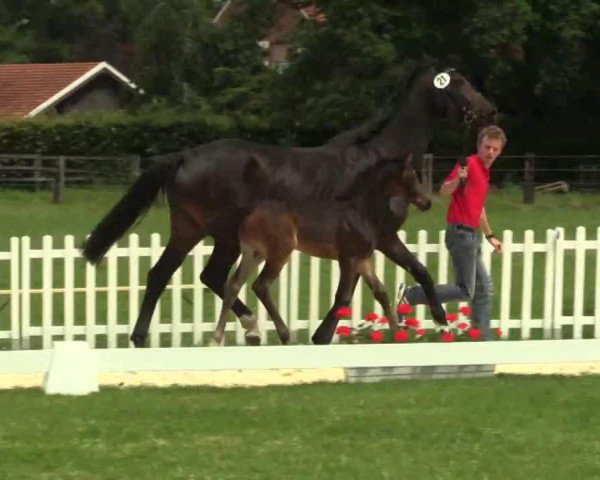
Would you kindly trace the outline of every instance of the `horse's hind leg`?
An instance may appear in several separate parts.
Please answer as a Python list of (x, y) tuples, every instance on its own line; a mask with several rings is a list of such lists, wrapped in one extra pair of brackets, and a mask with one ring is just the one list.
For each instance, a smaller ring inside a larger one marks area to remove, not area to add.
[(152, 316), (158, 300), (172, 275), (182, 263), (188, 253), (197, 242), (179, 242), (172, 237), (166, 247), (158, 261), (150, 270), (147, 277), (147, 285), (139, 315), (130, 338), (135, 347), (143, 347), (147, 337)]
[[(223, 299), (224, 293), (224, 288), (227, 278), (232, 267), (240, 255), (240, 249), (237, 229), (231, 239), (215, 238), (215, 242), (214, 247), (209, 259), (200, 276), (200, 280), (217, 295)], [(242, 324), (247, 331), (252, 331), (252, 327), (257, 324), (257, 318), (245, 304), (236, 298), (231, 308)]]
[[(227, 321), (228, 314), (232, 307), (242, 287), (253, 270), (263, 260), (250, 246), (246, 246), (242, 251), (242, 257), (239, 265), (235, 272), (226, 283), (224, 288), (223, 303), (217, 326), (213, 334), (211, 345), (222, 345)], [(254, 337), (260, 344), (260, 335), (258, 331), (258, 335)]]
[(400, 326), (392, 308), (388, 294), (383, 284), (376, 275), (373, 269), (371, 259), (365, 259), (359, 263), (359, 272), (372, 292), (375, 299), (378, 301), (390, 323), (389, 322), (390, 327), (393, 331), (398, 329)]
[(171, 214), (171, 237), (160, 258), (150, 270), (147, 277), (147, 285), (139, 315), (130, 338), (135, 347), (143, 347), (147, 337), (152, 316), (159, 298), (173, 274), (181, 264), (191, 249), (196, 245), (203, 235), (198, 224), (182, 213), (172, 209)]
[(274, 322), (276, 330), (282, 344), (289, 344), (290, 338), (290, 333), (277, 308), (277, 307), (270, 294), (270, 286), (278, 277), (287, 260), (287, 256), (279, 259), (267, 259), (265, 265), (252, 286), (253, 290), (258, 298), (265, 307), (272, 321)]

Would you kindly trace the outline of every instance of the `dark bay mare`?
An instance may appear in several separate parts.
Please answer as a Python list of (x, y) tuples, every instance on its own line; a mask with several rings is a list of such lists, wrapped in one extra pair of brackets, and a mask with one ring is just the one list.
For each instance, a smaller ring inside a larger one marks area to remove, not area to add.
[[(456, 123), (475, 122), (485, 124), (495, 121), (496, 108), (472, 87), (464, 77), (454, 70), (440, 71), (435, 64), (428, 62), (407, 62), (397, 90), (371, 121), (333, 138), (328, 144), (313, 148), (291, 148), (261, 144), (235, 139), (214, 141), (191, 149), (161, 157), (136, 180), (122, 198), (93, 230), (83, 246), (83, 256), (92, 263), (98, 263), (108, 250), (151, 205), (161, 189), (165, 189), (170, 207), (171, 235), (163, 254), (149, 272), (145, 294), (136, 324), (130, 338), (136, 347), (144, 346), (155, 305), (170, 278), (194, 246), (207, 235), (214, 238), (214, 249), (201, 275), (201, 280), (220, 297), (230, 270), (240, 254), (238, 235), (240, 225), (249, 212), (252, 200), (248, 186), (242, 175), (252, 155), (259, 157), (271, 175), (284, 179), (284, 187), (291, 191), (303, 191), (306, 198), (333, 199), (348, 188), (360, 173), (382, 159), (397, 158), (409, 150), (418, 160), (426, 150), (431, 138), (434, 120), (443, 119)], [(404, 256), (404, 249), (397, 236), (377, 248), (398, 265)], [(238, 299), (231, 308), (242, 322), (255, 319), (253, 313)], [(330, 338), (327, 330), (318, 330), (313, 337), (314, 343), (327, 343)], [(434, 318), (441, 323), (446, 320), (435, 314)], [(437, 299), (431, 298), (430, 305)]]
[[(386, 160), (378, 163), (358, 176), (347, 192), (335, 201), (297, 197), (292, 193), (276, 189), (281, 179), (269, 175), (259, 160), (252, 158), (246, 168), (246, 178), (254, 189), (252, 193), (256, 203), (240, 227), (239, 239), (242, 256), (239, 266), (226, 283), (221, 314), (210, 345), (222, 345), (229, 311), (248, 277), (263, 260), (264, 266), (251, 287), (268, 312), (282, 343), (287, 344), (290, 338), (288, 327), (282, 319), (269, 291), (271, 285), (278, 277), (294, 249), (322, 258), (337, 259), (340, 267), (340, 281), (334, 304), (318, 330), (332, 336), (338, 321), (334, 314), (341, 306), (349, 306), (359, 275), (363, 278), (390, 321), (391, 330), (400, 328), (384, 286), (373, 270), (371, 258), (375, 249), (397, 235), (399, 229), (407, 218), (409, 204), (415, 204), (421, 211), (431, 208), (431, 201), (424, 192), (413, 165), (412, 154), (400, 159)], [(434, 296), (433, 281), (428, 272), (405, 247), (401, 266), (410, 271), (428, 294)], [(260, 344), (258, 324), (244, 325), (249, 343)], [(446, 317), (442, 309), (436, 317)], [(434, 304), (431, 309), (440, 309), (440, 304)]]

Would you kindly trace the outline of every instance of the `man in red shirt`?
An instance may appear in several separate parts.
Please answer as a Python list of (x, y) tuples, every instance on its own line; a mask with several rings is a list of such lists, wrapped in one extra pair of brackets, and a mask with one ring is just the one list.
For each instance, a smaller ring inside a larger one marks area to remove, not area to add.
[[(486, 270), (481, 257), (481, 242), (477, 230), (481, 227), (486, 238), (498, 254), (502, 252), (502, 243), (494, 235), (487, 218), (485, 203), (489, 184), (490, 168), (501, 152), (506, 142), (506, 137), (502, 129), (496, 126), (489, 126), (482, 129), (478, 136), (477, 153), (468, 157), (466, 167), (457, 163), (440, 188), (440, 195), (451, 196), (446, 218), (447, 224), (445, 243), (452, 259), (455, 276), (455, 285), (436, 285), (436, 293), (441, 303), (452, 301), (470, 301), (472, 310), (471, 318), (473, 326), (480, 328), (484, 339), (489, 339), (493, 288), (490, 276)], [(411, 304), (428, 304), (427, 300), (421, 287), (417, 286), (409, 288), (401, 284), (399, 292), (399, 301)], [(404, 321), (400, 315), (399, 321)]]

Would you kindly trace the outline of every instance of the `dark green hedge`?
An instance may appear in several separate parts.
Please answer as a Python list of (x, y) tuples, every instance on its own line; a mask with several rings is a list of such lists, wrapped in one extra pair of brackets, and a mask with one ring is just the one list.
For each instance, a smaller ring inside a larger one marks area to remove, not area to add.
[[(254, 118), (240, 118), (201, 114), (181, 114), (170, 112), (132, 115), (120, 114), (62, 118), (40, 118), (7, 122), (0, 122), (0, 153), (36, 153), (50, 155), (109, 155), (132, 154), (148, 155), (175, 151), (221, 138), (236, 137), (265, 143), (308, 146), (320, 145), (337, 132), (328, 127), (309, 129), (296, 128), (292, 131)], [(508, 134), (507, 154), (520, 155), (530, 151), (542, 154), (594, 154), (600, 150), (598, 121), (584, 117), (571, 118), (557, 118), (529, 121), (507, 118), (502, 123)], [(431, 147), (437, 154), (454, 155), (462, 153), (464, 130), (461, 126), (450, 128), (446, 125), (438, 125)], [(475, 148), (473, 133), (467, 144), (467, 151)]]
[(6, 122), (0, 122), (0, 153), (36, 153), (50, 155), (107, 155), (130, 154), (149, 155), (173, 151), (207, 142), (215, 139), (229, 137), (239, 137), (274, 143), (280, 142), (284, 134), (254, 121), (249, 120), (242, 123), (225, 117), (202, 115), (180, 115), (169, 113), (148, 115), (109, 115), (93, 117), (53, 118), (44, 118)]

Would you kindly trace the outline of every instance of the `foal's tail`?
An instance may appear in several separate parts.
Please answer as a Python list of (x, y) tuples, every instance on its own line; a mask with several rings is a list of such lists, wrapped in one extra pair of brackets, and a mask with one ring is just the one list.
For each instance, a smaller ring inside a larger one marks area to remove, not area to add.
[(113, 244), (133, 225), (136, 220), (145, 214), (161, 190), (173, 176), (183, 161), (183, 156), (179, 154), (172, 154), (162, 158), (143, 172), (137, 180), (133, 183), (125, 194), (103, 219), (98, 223), (84, 243), (82, 249), (83, 256), (92, 264), (98, 264)]
[(243, 172), (243, 178), (248, 188), (250, 194), (254, 203), (259, 202), (266, 199), (269, 195), (271, 187), (265, 167), (259, 157), (254, 153), (252, 153), (245, 166)]

